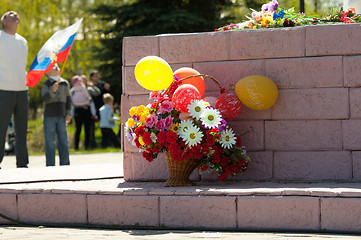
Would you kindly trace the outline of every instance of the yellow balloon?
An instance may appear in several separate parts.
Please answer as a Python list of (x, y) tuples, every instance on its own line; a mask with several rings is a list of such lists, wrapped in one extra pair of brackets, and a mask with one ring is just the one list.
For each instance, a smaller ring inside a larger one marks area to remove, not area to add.
[(273, 106), (278, 98), (278, 89), (275, 83), (270, 79), (264, 76), (258, 75), (252, 75), (244, 78), (237, 82), (235, 86), (235, 91), (238, 97), (243, 104), (249, 108), (256, 110), (264, 110)]
[(147, 56), (138, 61), (135, 68), (135, 77), (139, 84), (143, 87), (148, 90), (155, 91), (159, 91), (165, 89), (170, 86), (173, 81), (173, 73), (171, 68), (167, 62), (163, 59), (159, 57), (155, 56)]

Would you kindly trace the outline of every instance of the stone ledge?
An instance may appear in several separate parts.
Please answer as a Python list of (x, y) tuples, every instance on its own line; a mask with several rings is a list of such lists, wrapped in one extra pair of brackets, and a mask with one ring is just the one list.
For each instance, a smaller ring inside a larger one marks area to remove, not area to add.
[[(283, 183), (261, 182), (198, 182), (199, 186), (185, 187), (163, 187), (163, 182), (126, 182), (122, 179), (101, 180), (68, 182), (50, 182), (6, 185), (0, 185), (0, 212), (15, 219), (42, 224), (79, 224), (103, 226), (142, 227), (197, 229), (238, 229), (304, 231), (358, 231), (361, 200), (361, 183)], [(0, 218), (0, 223), (9, 224), (12, 223)], [(51, 193), (55, 185), (58, 193)], [(8, 193), (11, 188), (14, 194)]]

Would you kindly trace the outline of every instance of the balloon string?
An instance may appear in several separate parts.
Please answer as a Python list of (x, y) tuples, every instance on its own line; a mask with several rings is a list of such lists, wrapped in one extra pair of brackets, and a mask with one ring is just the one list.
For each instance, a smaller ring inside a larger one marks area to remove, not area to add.
[(195, 75), (192, 75), (185, 77), (181, 79), (180, 80), (180, 81), (190, 78), (195, 77), (202, 76), (210, 78), (217, 84), (220, 89), (221, 93), (225, 92), (224, 91), (219, 83), (214, 77), (204, 74), (199, 74)]

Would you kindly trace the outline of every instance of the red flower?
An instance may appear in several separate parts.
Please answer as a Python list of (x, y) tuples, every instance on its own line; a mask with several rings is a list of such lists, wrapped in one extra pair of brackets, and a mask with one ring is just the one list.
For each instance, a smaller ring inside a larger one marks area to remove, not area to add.
[(212, 162), (216, 164), (220, 163), (221, 160), (220, 155), (219, 155), (215, 153), (212, 157)]
[(142, 154), (142, 155), (148, 162), (152, 162), (154, 159), (153, 153), (146, 151), (145, 150)]
[(160, 152), (159, 146), (154, 146), (154, 144), (151, 148), (151, 151), (157, 154)]
[(220, 163), (222, 167), (226, 167), (229, 163), (229, 157), (225, 156), (223, 156)]
[(148, 132), (144, 132), (143, 137), (142, 135), (144, 143), (147, 145), (151, 145), (153, 143), (151, 138), (151, 134)]
[(208, 134), (207, 135), (206, 142), (207, 146), (213, 146), (215, 144), (215, 140), (213, 136), (214, 135)]
[(134, 132), (137, 136), (142, 135), (143, 135), (144, 131), (144, 127), (145, 128), (142, 124), (142, 126), (138, 126), (135, 130)]
[(224, 170), (221, 175), (218, 175), (218, 179), (219, 181), (223, 181), (227, 179), (227, 174)]
[(134, 141), (137, 147), (137, 148), (141, 148), (142, 146), (139, 142), (138, 138), (137, 137)]
[(172, 131), (168, 131), (166, 135), (166, 140), (171, 143), (175, 143), (178, 139), (178, 135), (176, 133)]
[(355, 8), (348, 8), (347, 12), (347, 16), (349, 17), (353, 17), (356, 13), (356, 12)]
[(205, 164), (203, 164), (198, 167), (202, 170), (200, 171), (205, 171), (210, 167), (208, 165), (204, 163)]
[(160, 131), (158, 135), (157, 136), (157, 141), (162, 144), (164, 144), (166, 140), (166, 132), (164, 131)]

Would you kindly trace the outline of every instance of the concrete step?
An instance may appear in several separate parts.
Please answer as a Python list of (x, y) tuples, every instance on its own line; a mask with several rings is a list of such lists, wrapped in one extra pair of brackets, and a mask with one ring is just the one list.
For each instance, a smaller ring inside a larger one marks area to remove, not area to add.
[[(85, 180), (83, 175), (81, 179), (68, 181), (52, 181), (48, 179), (43, 182), (24, 182), (0, 184), (0, 213), (23, 223), (30, 223), (40, 225), (77, 226), (102, 226), (126, 228), (136, 227), (143, 228), (209, 229), (272, 231), (304, 231), (315, 232), (319, 231), (356, 232), (360, 231), (361, 221), (361, 183), (285, 183), (263, 182), (198, 182), (197, 186), (185, 187), (163, 187), (163, 182), (126, 182), (122, 177), (107, 179)], [(65, 171), (72, 172), (71, 167), (55, 167), (67, 177)], [(10, 221), (0, 217), (0, 224), (12, 224)], [(2, 170), (2, 174), (6, 175), (6, 171)]]

